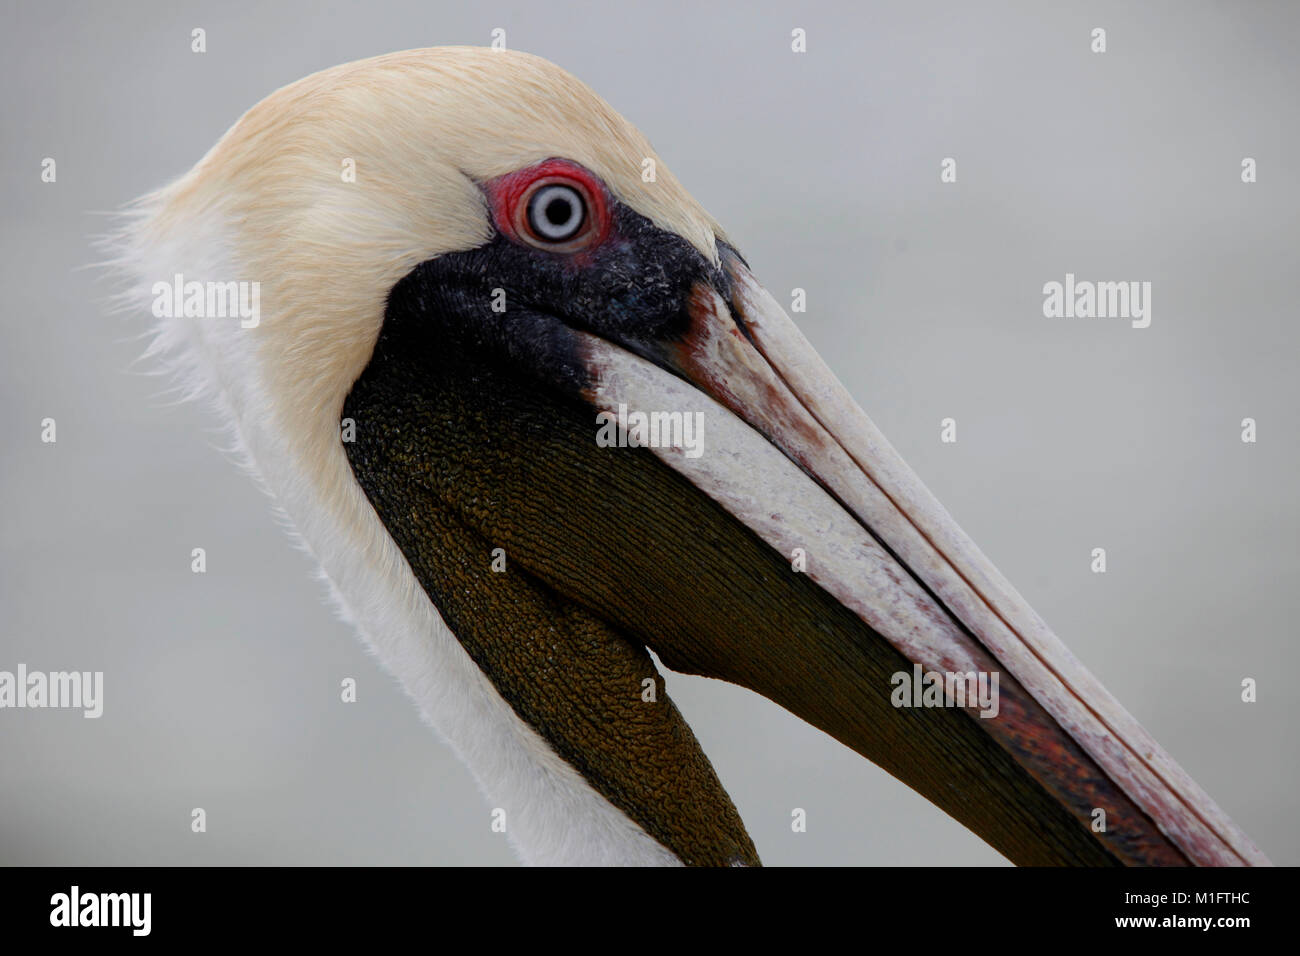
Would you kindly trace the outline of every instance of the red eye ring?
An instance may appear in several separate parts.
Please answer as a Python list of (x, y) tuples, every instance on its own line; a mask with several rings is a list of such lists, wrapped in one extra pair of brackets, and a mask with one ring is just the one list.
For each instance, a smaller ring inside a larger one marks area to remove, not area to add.
[(608, 202), (604, 187), (598, 179), (582, 166), (564, 159), (549, 159), (488, 182), (487, 190), (497, 228), (510, 239), (550, 252), (569, 253), (590, 249), (604, 240), (609, 230)]

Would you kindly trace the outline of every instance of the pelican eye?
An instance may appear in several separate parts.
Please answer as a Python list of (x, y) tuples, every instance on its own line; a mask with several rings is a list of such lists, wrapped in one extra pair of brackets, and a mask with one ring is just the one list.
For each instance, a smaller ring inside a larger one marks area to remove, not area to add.
[(561, 158), (552, 158), (489, 180), (485, 186), (495, 225), (506, 238), (546, 252), (563, 254), (587, 252), (604, 241), (611, 231), (611, 202), (602, 182), (580, 164)]
[(534, 238), (542, 242), (559, 243), (568, 242), (580, 233), (587, 218), (586, 202), (580, 192), (574, 187), (561, 183), (544, 184), (534, 192), (527, 205), (527, 224)]

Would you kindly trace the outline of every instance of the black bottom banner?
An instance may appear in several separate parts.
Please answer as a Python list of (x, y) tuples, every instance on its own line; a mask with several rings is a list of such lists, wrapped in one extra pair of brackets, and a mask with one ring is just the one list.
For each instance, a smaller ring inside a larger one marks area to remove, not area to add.
[(466, 933), (499, 942), (515, 934), (532, 939), (574, 934), (613, 943), (619, 934), (719, 938), (735, 944), (755, 934), (796, 933), (812, 946), (832, 933), (872, 944), (884, 941), (976, 944), (990, 933), (1028, 943), (1097, 937), (1184, 940), (1193, 933), (1229, 946), (1243, 934), (1284, 932), (1293, 871), (1257, 870), (775, 869), (747, 873), (710, 871), (671, 875), (649, 871), (198, 868), (0, 868), (0, 921), (6, 941), (65, 936), (78, 943), (156, 941), (208, 943), (285, 940), (300, 943), (372, 942), (402, 936), (466, 944)]

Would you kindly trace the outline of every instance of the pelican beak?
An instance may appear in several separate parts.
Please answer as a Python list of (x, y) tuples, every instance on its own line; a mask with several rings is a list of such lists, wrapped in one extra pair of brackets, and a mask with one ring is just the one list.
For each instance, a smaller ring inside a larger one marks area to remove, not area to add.
[[(908, 784), (1017, 864), (1229, 865), (1267, 862), (1251, 842), (1062, 645), (921, 484), (734, 251), (720, 241), (717, 260), (629, 209), (616, 207), (607, 240), (575, 257), (537, 251), (503, 234), (483, 246), (423, 262), (392, 289), (375, 351), (344, 405), (357, 439), (346, 446), (353, 473), (451, 630), (500, 695), (594, 789), (682, 863), (755, 863), (758, 855), (721, 783), (668, 696), (647, 649), (673, 670), (725, 680), (761, 693)], [(480, 556), (499, 549), (522, 574), (496, 573)], [(506, 310), (493, 309), (493, 289), (508, 290)]]
[[(845, 390), (773, 297), (761, 287), (739, 256), (723, 246), (724, 283), (697, 281), (689, 296), (690, 329), (674, 341), (659, 344), (649, 361), (587, 335), (588, 401), (605, 410), (656, 409), (700, 416), (704, 438), (702, 449), (662, 443), (652, 451), (789, 560), (792, 574), (803, 573), (865, 625), (857, 632), (790, 633), (775, 643), (731, 635), (722, 648), (706, 639), (652, 638), (649, 642), (671, 668), (732, 680), (763, 694), (880, 764), (948, 811), (1017, 863), (1120, 863), (1134, 865), (1235, 865), (1268, 863), (1254, 845), (1076, 659), (955, 523)], [(870, 646), (874, 639), (888, 644), (884, 658)]]

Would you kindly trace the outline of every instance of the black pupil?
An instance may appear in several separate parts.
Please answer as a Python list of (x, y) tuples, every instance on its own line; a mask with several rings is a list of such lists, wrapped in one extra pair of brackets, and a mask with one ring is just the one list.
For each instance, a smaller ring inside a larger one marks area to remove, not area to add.
[(550, 200), (545, 207), (544, 214), (551, 225), (559, 226), (568, 222), (572, 214), (571, 203), (567, 198), (555, 197)]

